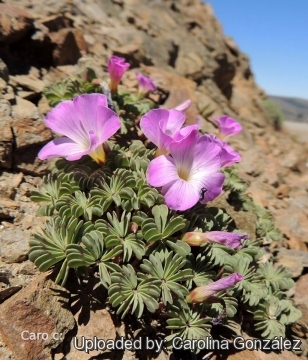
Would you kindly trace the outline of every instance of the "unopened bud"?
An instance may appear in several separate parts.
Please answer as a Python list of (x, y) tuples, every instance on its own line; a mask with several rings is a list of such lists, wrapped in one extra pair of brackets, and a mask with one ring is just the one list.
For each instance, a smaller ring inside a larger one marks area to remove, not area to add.
[(209, 241), (204, 237), (204, 233), (200, 232), (188, 232), (183, 236), (182, 241), (187, 243), (188, 245), (193, 246), (199, 246)]
[(246, 234), (226, 232), (227, 231), (211, 231), (207, 232), (188, 232), (183, 236), (182, 240), (191, 246), (199, 246), (206, 243), (217, 243), (228, 247), (233, 249), (237, 249), (243, 247), (242, 241), (248, 239), (248, 235)]
[(191, 291), (189, 295), (186, 298), (187, 303), (197, 303), (202, 302), (206, 300), (210, 297), (217, 293), (217, 292), (225, 290), (233, 286), (239, 282), (243, 280), (243, 276), (238, 273), (234, 273), (230, 275), (207, 285), (198, 287)]
[(130, 228), (133, 233), (136, 233), (138, 230), (138, 225), (136, 223), (132, 222)]

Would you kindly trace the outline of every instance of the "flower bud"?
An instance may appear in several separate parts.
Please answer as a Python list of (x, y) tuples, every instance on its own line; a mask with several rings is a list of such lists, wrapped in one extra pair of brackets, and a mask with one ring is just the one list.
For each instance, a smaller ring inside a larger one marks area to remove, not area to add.
[(238, 273), (234, 273), (230, 275), (212, 283), (208, 284), (207, 285), (198, 287), (191, 291), (189, 295), (186, 298), (187, 303), (197, 303), (205, 301), (205, 300), (211, 296), (212, 296), (218, 292), (225, 290), (233, 286), (239, 282), (243, 280), (243, 276)]
[(245, 234), (236, 233), (232, 233), (223, 231), (211, 231), (209, 232), (203, 232), (205, 233), (197, 232), (188, 232), (183, 236), (182, 240), (191, 246), (199, 246), (208, 242), (221, 244), (233, 249), (237, 249), (242, 247), (242, 240), (246, 240), (249, 236)]
[(109, 59), (108, 64), (108, 70), (110, 77), (110, 90), (111, 92), (115, 92), (120, 81), (122, 77), (125, 72), (130, 66), (130, 64), (125, 62), (125, 60), (126, 59), (115, 56), (113, 56)]
[(233, 136), (241, 132), (242, 128), (241, 124), (232, 118), (227, 116), (228, 115), (223, 115), (218, 119), (214, 118), (214, 120), (218, 125), (220, 133), (221, 136), (224, 137)]
[(133, 233), (136, 233), (138, 230), (138, 225), (134, 222), (133, 221), (130, 225), (130, 228)]
[(183, 236), (182, 241), (186, 242), (188, 245), (193, 246), (199, 246), (203, 244), (208, 242), (204, 235), (206, 233), (198, 232), (188, 232)]
[(145, 76), (140, 73), (136, 73), (137, 81), (138, 79), (139, 89), (139, 94), (141, 94), (143, 95), (151, 91), (153, 91), (157, 89), (153, 81), (153, 79)]

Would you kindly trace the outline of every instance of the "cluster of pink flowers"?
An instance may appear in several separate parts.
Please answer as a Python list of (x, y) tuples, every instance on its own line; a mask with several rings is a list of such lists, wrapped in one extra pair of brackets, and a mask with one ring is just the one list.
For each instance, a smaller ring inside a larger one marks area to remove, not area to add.
[[(185, 121), (185, 116), (183, 112), (176, 109), (169, 110), (161, 109), (152, 110), (142, 117), (140, 124), (141, 129), (148, 139), (157, 146), (156, 157), (149, 165), (147, 177), (148, 182), (154, 187), (161, 187), (167, 205), (170, 209), (184, 211), (194, 206), (197, 202), (206, 203), (217, 197), (221, 192), (225, 177), (220, 171), (222, 167), (229, 166), (241, 160), (240, 155), (235, 151), (225, 142), (217, 138), (213, 135), (200, 135), (197, 124), (195, 125), (183, 126)], [(186, 108), (181, 104), (178, 109)]]
[[(140, 122), (141, 129), (146, 137), (157, 146), (156, 155), (149, 165), (147, 173), (147, 180), (150, 185), (160, 188), (165, 198), (165, 203), (170, 209), (184, 211), (191, 208), (200, 201), (204, 204), (214, 199), (221, 193), (225, 177), (220, 171), (224, 167), (229, 166), (241, 160), (241, 156), (220, 138), (238, 134), (242, 129), (241, 125), (233, 119), (225, 115), (219, 119), (215, 119), (220, 131), (219, 138), (213, 135), (200, 135), (199, 124), (185, 126), (185, 116), (184, 111), (192, 104), (189, 99), (173, 109), (153, 109), (143, 116)], [(119, 116), (108, 107), (107, 96), (100, 94), (85, 94), (76, 97), (72, 100), (64, 101), (48, 113), (44, 123), (52, 130), (65, 136), (53, 140), (43, 147), (38, 155), (41, 160), (57, 157), (64, 157), (69, 161), (78, 160), (85, 155), (90, 155), (98, 164), (106, 161), (105, 147), (104, 143), (120, 129), (121, 123)], [(238, 249), (243, 246), (242, 241), (247, 239), (248, 235), (218, 231), (211, 231), (206, 233), (190, 232), (185, 234), (181, 240), (192, 246), (199, 246), (209, 242), (222, 244), (233, 249)], [(243, 279), (242, 275), (236, 273), (210, 284), (194, 289), (187, 297), (187, 302), (201, 302), (219, 291), (227, 289)], [(108, 69), (110, 76), (110, 92), (115, 93), (124, 73), (130, 66), (123, 58), (112, 56), (108, 63)], [(145, 94), (156, 89), (153, 80), (137, 73), (137, 77), (139, 85), (139, 94)]]
[[(143, 116), (140, 122), (141, 129), (147, 138), (157, 146), (156, 158), (150, 162), (147, 174), (147, 181), (154, 187), (161, 187), (161, 191), (165, 198), (166, 204), (170, 209), (184, 211), (194, 206), (197, 202), (206, 203), (214, 199), (221, 193), (224, 180), (224, 175), (219, 171), (223, 168), (241, 160), (241, 156), (225, 142), (213, 135), (199, 135), (199, 124), (184, 126), (185, 116), (184, 112), (192, 103), (188, 100), (173, 109), (153, 109)], [(38, 155), (41, 160), (61, 156), (69, 160), (77, 160), (87, 154), (99, 163), (103, 163), (106, 157), (104, 149), (104, 142), (114, 134), (121, 126), (120, 118), (115, 112), (109, 109), (106, 96), (99, 94), (83, 94), (71, 100), (62, 102), (47, 115), (45, 122), (50, 129), (66, 137), (54, 139), (43, 148)], [(108, 69), (110, 76), (110, 88), (112, 92), (117, 90), (118, 85), (124, 73), (130, 66), (123, 58), (112, 56), (108, 62)], [(241, 125), (231, 118), (223, 115), (217, 122), (221, 133), (226, 136), (237, 134), (241, 129)], [(156, 89), (152, 79), (137, 73), (139, 84), (139, 91), (144, 94)]]

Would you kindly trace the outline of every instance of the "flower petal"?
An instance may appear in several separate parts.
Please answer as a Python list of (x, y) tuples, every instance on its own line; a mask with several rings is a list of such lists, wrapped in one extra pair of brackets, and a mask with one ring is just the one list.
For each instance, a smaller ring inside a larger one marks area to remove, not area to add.
[(188, 136), (187, 136), (179, 142), (172, 142), (169, 147), (170, 148), (170, 152), (174, 160), (178, 170), (179, 168), (184, 169), (190, 171), (194, 158), (194, 147), (197, 141), (199, 136), (199, 132), (197, 130), (193, 129)]
[(246, 234), (236, 233), (232, 233), (224, 231), (211, 231), (203, 233), (204, 238), (212, 242), (214, 242), (225, 245), (226, 246), (235, 249), (241, 248), (243, 246), (242, 241), (248, 239), (248, 235)]
[(240, 162), (242, 159), (240, 155), (230, 146), (225, 142), (222, 141), (222, 151), (221, 155), (222, 167), (230, 166), (234, 164), (235, 163)]
[(108, 107), (107, 100), (106, 96), (101, 94), (84, 94), (74, 98), (73, 101), (76, 113), (86, 132), (92, 131), (98, 135), (101, 130), (100, 122), (98, 118), (97, 111), (98, 107), (101, 106)]
[(171, 209), (175, 210), (184, 211), (194, 206), (198, 202), (200, 197), (199, 190), (193, 184), (182, 179), (178, 179), (173, 181), (166, 185), (162, 189), (162, 193), (165, 197), (165, 202), (167, 206)]
[(161, 147), (161, 144), (165, 144), (167, 142), (173, 141), (161, 131), (160, 126), (160, 120), (164, 119), (168, 120), (169, 115), (168, 110), (162, 109), (155, 109), (150, 111), (141, 118), (140, 125), (142, 131), (147, 138), (154, 144), (158, 147)]
[(130, 67), (130, 64), (126, 62), (125, 58), (118, 57), (114, 55), (110, 57), (108, 61), (108, 71), (110, 75), (112, 81), (118, 82), (121, 78), (126, 70)]
[(101, 144), (111, 137), (113, 135), (119, 130), (121, 126), (121, 122), (119, 117), (115, 112), (110, 109), (106, 107), (100, 106), (98, 106), (97, 111), (98, 126), (100, 130), (96, 133), (98, 137), (99, 141), (100, 145)]
[(199, 138), (197, 143), (194, 149), (194, 162), (192, 172), (206, 171), (206, 173), (216, 172), (220, 169), (221, 165), (220, 154), (221, 156), (221, 147), (214, 142), (208, 135), (204, 135)]
[(167, 110), (168, 112), (168, 117), (165, 117), (160, 120), (160, 127), (164, 134), (169, 135), (167, 136), (173, 137), (174, 134), (180, 130), (185, 121), (185, 116), (182, 112), (175, 110)]
[(42, 160), (55, 157), (65, 157), (69, 160), (79, 160), (83, 156), (88, 154), (90, 150), (89, 149), (85, 150), (81, 145), (68, 138), (57, 138), (45, 145), (41, 150), (37, 156)]
[(156, 90), (156, 87), (152, 78), (148, 77), (145, 76), (140, 73), (137, 72), (136, 75), (139, 85), (139, 91), (143, 93), (147, 93), (147, 92)]
[(199, 130), (199, 125), (197, 124), (193, 124), (195, 125), (190, 125), (182, 127), (173, 137), (174, 141), (180, 141), (187, 137), (193, 130)]
[(81, 144), (86, 148), (90, 145), (89, 133), (85, 130), (76, 113), (74, 104), (72, 100), (68, 100), (62, 102), (59, 104), (46, 115), (45, 123), (50, 129), (71, 139), (75, 142)]
[(221, 194), (223, 185), (225, 179), (225, 175), (221, 173), (214, 173), (207, 178), (206, 178), (204, 182), (203, 183), (204, 186), (202, 187), (206, 189), (206, 192), (204, 193), (203, 200), (200, 200), (201, 203), (204, 204), (215, 199), (215, 198)]
[(165, 156), (163, 155), (156, 158), (150, 162), (148, 169), (147, 176), (147, 180), (150, 185), (156, 187), (160, 187), (173, 181), (174, 180), (179, 179), (173, 160), (170, 156)]
[(232, 118), (227, 116), (228, 115), (223, 115), (218, 119), (214, 118), (214, 121), (218, 124), (219, 128), (221, 134), (225, 136), (232, 136), (237, 134), (241, 132), (242, 131), (242, 127), (241, 124)]
[(190, 101), (189, 99), (185, 101), (180, 104), (176, 107), (175, 106), (175, 110), (182, 111), (184, 111), (188, 109), (191, 104), (191, 99)]
[(118, 85), (122, 77), (125, 72), (130, 66), (130, 64), (125, 62), (125, 59), (116, 56), (112, 56), (108, 61), (108, 71), (110, 75), (110, 88), (111, 92), (117, 91), (116, 90)]

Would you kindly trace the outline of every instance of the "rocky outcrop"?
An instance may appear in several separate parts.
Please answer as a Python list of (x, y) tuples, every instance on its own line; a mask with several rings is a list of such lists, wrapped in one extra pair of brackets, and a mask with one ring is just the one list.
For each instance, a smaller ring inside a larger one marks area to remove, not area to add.
[[(153, 77), (160, 91), (152, 97), (161, 107), (172, 108), (188, 98), (193, 102), (186, 115), (188, 123), (194, 123), (199, 116), (203, 129), (210, 132), (217, 132), (211, 117), (227, 114), (239, 120), (243, 126), (243, 132), (229, 141), (241, 154), (244, 160), (238, 166), (241, 175), (249, 184), (248, 192), (255, 202), (270, 210), (275, 216), (276, 224), (283, 233), (283, 240), (275, 246), (289, 249), (279, 253), (279, 261), (290, 268), (295, 278), (301, 276), (307, 267), (306, 259), (308, 244), (308, 189), (307, 146), (295, 142), (286, 131), (275, 132), (261, 106), (264, 93), (256, 84), (249, 64), (249, 58), (243, 54), (231, 38), (225, 37), (210, 5), (198, 0), (46, 0), (5, 0), (0, 5), (0, 122), (1, 129), (0, 144), (0, 217), (1, 271), (10, 271), (14, 264), (18, 267), (27, 263), (27, 236), (41, 221), (35, 214), (37, 207), (29, 199), (30, 193), (40, 182), (42, 177), (50, 169), (50, 162), (38, 160), (37, 154), (43, 144), (50, 140), (53, 135), (44, 125), (43, 118), (50, 108), (41, 92), (45, 85), (75, 74), (88, 66), (93, 67), (100, 78), (106, 75), (106, 63), (109, 56), (114, 54), (125, 57), (131, 65), (123, 80), (126, 86), (136, 88), (135, 71), (140, 71)], [(17, 306), (18, 314), (26, 314), (22, 300), (15, 304), (18, 294), (9, 298), (25, 284), (15, 282), (13, 274), (9, 280), (2, 281), (4, 293), (0, 301), (5, 301), (0, 308), (0, 324), (3, 340), (13, 350), (14, 334), (4, 329), (9, 320), (5, 313)], [(247, 223), (254, 221), (253, 216), (238, 211), (229, 204), (226, 196), (218, 200), (232, 215), (240, 227), (250, 233), (255, 229)], [(37, 349), (16, 350), (19, 357), (26, 360), (29, 353), (46, 355), (57, 345), (40, 343)], [(55, 331), (54, 325), (41, 309), (32, 304), (29, 314), (46, 320), (47, 331)], [(101, 307), (97, 315), (112, 327), (112, 321)], [(78, 336), (89, 334), (89, 328), (81, 327), (77, 332)], [(43, 280), (41, 289), (50, 288), (51, 284)], [(302, 259), (300, 267), (294, 266), (296, 259)], [(35, 272), (29, 275), (29, 281), (37, 276)], [(93, 317), (91, 313), (89, 321), (94, 329)], [(306, 317), (298, 327), (308, 323)], [(110, 334), (115, 337), (114, 327)], [(78, 311), (74, 316), (78, 322)], [(71, 354), (69, 359), (78, 358)]]

